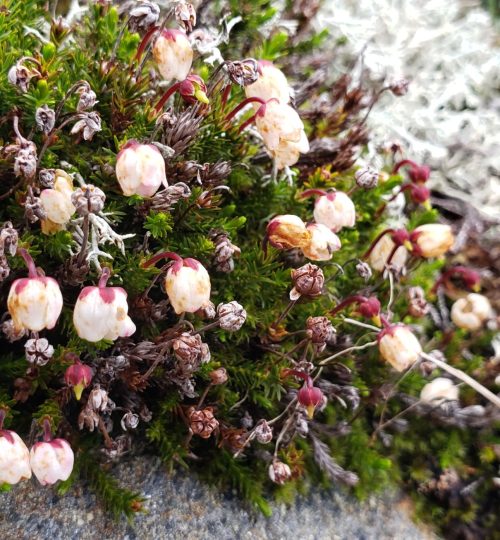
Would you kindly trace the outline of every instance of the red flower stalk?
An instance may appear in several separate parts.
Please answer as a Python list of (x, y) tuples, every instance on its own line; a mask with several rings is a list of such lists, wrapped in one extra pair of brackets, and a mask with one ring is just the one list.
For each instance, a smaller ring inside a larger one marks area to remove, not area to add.
[(451, 279), (454, 277), (458, 277), (464, 284), (467, 288), (475, 292), (479, 292), (480, 288), (480, 281), (481, 279), (479, 273), (469, 268), (462, 266), (456, 266), (444, 271), (431, 290), (434, 294), (440, 286), (443, 285), (447, 287), (451, 285)]
[(393, 174), (396, 174), (399, 170), (401, 168), (405, 166), (409, 166), (408, 173), (411, 181), (418, 184), (423, 183), (427, 181), (430, 175), (430, 168), (426, 165), (419, 165), (411, 160), (406, 159), (401, 161), (396, 164), (393, 170)]
[(293, 369), (288, 369), (283, 372), (284, 376), (292, 375), (301, 378), (305, 381), (303, 387), (298, 391), (297, 398), (299, 403), (306, 408), (309, 419), (312, 419), (316, 407), (323, 403), (324, 395), (320, 388), (314, 386), (312, 378), (304, 372)]
[(358, 306), (357, 311), (363, 316), (372, 320), (377, 326), (381, 326), (381, 316), (380, 318), (381, 305), (379, 301), (376, 297), (367, 297), (359, 295), (354, 295), (345, 299), (329, 312), (333, 316), (346, 307), (353, 304), (357, 304)]

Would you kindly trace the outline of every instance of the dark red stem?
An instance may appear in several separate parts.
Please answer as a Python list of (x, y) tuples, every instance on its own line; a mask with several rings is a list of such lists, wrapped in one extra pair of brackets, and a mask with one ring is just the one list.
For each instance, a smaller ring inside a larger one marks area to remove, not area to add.
[(52, 440), (52, 436), (51, 423), (49, 419), (48, 418), (44, 418), (43, 422), (44, 438), (44, 442), (48, 442)]
[(169, 88), (158, 102), (156, 106), (155, 107), (156, 112), (159, 112), (163, 107), (170, 97), (180, 88), (181, 82), (177, 82)]
[(364, 302), (368, 299), (366, 297), (359, 295), (354, 295), (349, 297), (348, 297), (341, 302), (334, 308), (330, 311), (329, 312), (330, 315), (334, 315), (346, 307), (354, 303), (359, 303)]
[(7, 414), (7, 413), (6, 409), (2, 408), (0, 410), (0, 432), (3, 428), (3, 425), (5, 418)]
[(382, 314), (380, 314), (380, 319), (384, 328), (389, 328), (391, 326), (389, 322), (386, 317)]
[(157, 26), (153, 26), (145, 35), (142, 40), (138, 48), (134, 61), (139, 61), (143, 53), (149, 42), (154, 34), (160, 28)]
[(310, 376), (307, 374), (301, 371), (293, 369), (287, 369), (282, 373), (286, 376), (288, 376), (292, 375), (300, 378), (304, 380), (309, 388), (313, 386), (313, 382)]
[(243, 131), (250, 125), (254, 122), (257, 116), (257, 113), (253, 115), (240, 126), (238, 130), (238, 133), (240, 133)]
[(224, 111), (231, 91), (231, 84), (227, 84), (224, 89), (222, 95), (221, 99), (221, 103), (222, 111)]
[(317, 189), (309, 189), (304, 191), (298, 196), (301, 198), (307, 198), (313, 195), (318, 195), (323, 196), (328, 194), (325, 190)]
[(38, 277), (38, 273), (33, 259), (30, 255), (27, 250), (23, 248), (18, 248), (18, 252), (24, 260), (28, 269), (28, 273), (30, 278), (34, 278)]
[(159, 261), (165, 259), (171, 259), (173, 260), (182, 262), (183, 260), (179, 255), (173, 252), (162, 252), (155, 255), (150, 259), (144, 263), (142, 265), (143, 268), (147, 268), (155, 264)]
[(418, 164), (411, 160), (406, 159), (401, 161), (396, 164), (393, 170), (393, 174), (397, 173), (401, 167), (408, 165), (412, 167), (413, 168), (419, 168)]
[(228, 121), (232, 120), (236, 115), (239, 111), (240, 111), (247, 105), (253, 103), (259, 103), (262, 105), (266, 105), (266, 101), (258, 97), (249, 97), (244, 100), (240, 103), (226, 116), (225, 120)]

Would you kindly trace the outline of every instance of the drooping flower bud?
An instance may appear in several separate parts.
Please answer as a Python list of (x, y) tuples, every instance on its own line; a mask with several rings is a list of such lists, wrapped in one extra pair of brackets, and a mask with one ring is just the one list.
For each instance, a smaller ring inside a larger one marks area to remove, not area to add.
[(487, 297), (483, 295), (475, 293), (471, 293), (466, 296), (455, 301), (451, 309), (451, 318), (454, 324), (460, 328), (467, 330), (474, 331), (482, 327), (485, 322), (493, 316), (493, 309)]
[(36, 125), (38, 130), (45, 134), (50, 133), (54, 127), (55, 123), (55, 111), (49, 107), (46, 104), (36, 109), (35, 118)]
[(165, 289), (176, 314), (186, 313), (193, 313), (209, 304), (210, 300), (211, 286), (210, 277), (207, 271), (200, 262), (192, 258), (182, 259), (179, 258), (168, 270), (165, 279)]
[(221, 367), (209, 373), (210, 380), (213, 385), (218, 385), (223, 384), (228, 381), (228, 377), (227, 372), (225, 368)]
[(355, 178), (356, 184), (360, 187), (364, 189), (372, 189), (376, 187), (378, 183), (380, 175), (379, 171), (374, 168), (370, 166), (366, 166), (359, 169), (355, 172)]
[(59, 480), (66, 481), (69, 477), (73, 469), (74, 461), (74, 455), (70, 445), (66, 440), (60, 438), (48, 441), (35, 443), (30, 452), (30, 461), (31, 469), (41, 485), (50, 485), (54, 484)]
[(323, 401), (324, 397), (323, 393), (320, 388), (313, 386), (312, 380), (306, 381), (298, 392), (297, 397), (298, 401), (302, 406), (306, 408), (307, 414), (310, 420), (313, 418), (316, 407), (320, 405)]
[(332, 257), (334, 252), (339, 250), (341, 247), (341, 242), (337, 235), (324, 225), (317, 223), (312, 223), (306, 226), (311, 233), (311, 238), (309, 244), (303, 247), (302, 250), (304, 256), (311, 260), (318, 261), (323, 261), (330, 260)]
[(42, 208), (46, 216), (42, 221), (42, 231), (47, 233), (62, 229), (70, 221), (72, 216), (75, 212), (75, 207), (72, 202), (73, 186), (72, 178), (63, 170), (55, 170), (54, 188), (50, 189), (45, 189), (40, 193), (40, 197)]
[(307, 228), (305, 224), (298, 216), (292, 215), (280, 215), (273, 218), (269, 223), (266, 230), (269, 243), (273, 246), (279, 249), (303, 248), (309, 244), (311, 240), (311, 233)]
[(383, 359), (387, 361), (394, 369), (400, 372), (405, 370), (412, 366), (419, 358), (422, 349), (420, 343), (410, 329), (404, 325), (397, 324), (395, 325), (390, 325), (383, 329), (378, 335), (378, 344), (380, 353)]
[(136, 141), (128, 141), (118, 154), (116, 164), (116, 175), (121, 188), (125, 196), (138, 195), (145, 197), (151, 197), (157, 192), (161, 185), (168, 186), (165, 171), (165, 162), (159, 150), (153, 145), (145, 144), (141, 144)]
[(358, 295), (352, 295), (343, 300), (330, 311), (330, 315), (335, 315), (342, 310), (354, 303), (357, 307), (357, 311), (363, 316), (373, 321), (377, 326), (381, 326), (381, 305), (379, 299), (373, 296), (369, 297)]
[(470, 268), (458, 265), (450, 268), (444, 271), (431, 290), (435, 293), (441, 284), (448, 289), (453, 287), (452, 279), (457, 279), (461, 282), (460, 285), (466, 287), (476, 293), (480, 291), (481, 276), (478, 272)]
[(223, 330), (232, 331), (237, 331), (242, 327), (246, 320), (247, 314), (245, 309), (240, 304), (234, 301), (225, 304), (221, 303), (217, 308), (217, 312), (219, 319), (219, 325)]
[(32, 258), (23, 248), (20, 253), (24, 258), (29, 270), (29, 277), (15, 280), (11, 286), (7, 301), (8, 309), (14, 323), (14, 329), (18, 332), (23, 329), (39, 332), (45, 328), (53, 329), (62, 310), (63, 300), (59, 285), (55, 279), (39, 275)]
[(261, 60), (257, 62), (258, 79), (252, 84), (245, 87), (245, 93), (247, 97), (257, 97), (265, 101), (272, 99), (276, 99), (279, 103), (286, 104), (290, 103), (290, 88), (287, 79), (281, 70), (268, 61)]
[(164, 29), (156, 40), (153, 47), (153, 55), (162, 76), (165, 80), (170, 80), (175, 79), (180, 81), (184, 81), (190, 72), (193, 58), (193, 49), (185, 33), (179, 30), (173, 29)]
[(79, 337), (91, 342), (97, 342), (104, 339), (115, 341), (118, 337), (127, 337), (133, 334), (136, 329), (135, 325), (128, 315), (127, 293), (122, 287), (107, 287), (106, 283), (110, 276), (109, 270), (105, 268), (100, 279), (98, 286), (88, 286), (81, 291), (76, 302), (73, 315), (73, 322)]
[(458, 400), (459, 393), (459, 389), (449, 378), (438, 377), (424, 386), (420, 393), (420, 401), (434, 405), (439, 405), (445, 401)]
[(442, 256), (453, 247), (455, 239), (450, 226), (443, 224), (426, 224), (418, 227), (411, 232), (410, 239), (413, 245), (413, 250), (415, 254), (424, 258), (433, 258)]
[(425, 183), (428, 179), (430, 175), (430, 168), (426, 165), (420, 165), (411, 160), (406, 159), (401, 161), (396, 164), (393, 170), (393, 174), (396, 174), (400, 168), (408, 166), (408, 174), (411, 181), (418, 184)]
[(275, 161), (276, 167), (280, 170), (287, 166), (292, 166), (297, 162), (301, 153), (307, 153), (309, 150), (309, 143), (305, 132), (303, 123), (298, 114), (293, 108), (288, 105), (280, 103), (275, 99), (261, 106), (257, 112), (255, 118), (256, 126), (262, 138), (267, 149)]
[[(316, 199), (313, 215), (316, 222), (324, 225), (334, 232), (338, 232), (344, 227), (353, 227), (355, 223), (356, 215), (355, 207), (352, 201), (347, 194), (339, 191), (325, 193)], [(308, 196), (308, 190), (302, 194)]]
[(11, 485), (16, 484), (22, 480), (31, 478), (31, 471), (29, 455), (29, 451), (25, 444), (16, 432), (8, 430), (0, 430), (0, 485), (5, 483)]
[(307, 264), (297, 269), (293, 269), (291, 272), (291, 276), (293, 284), (294, 285), (289, 295), (291, 300), (297, 300), (300, 296), (313, 297), (321, 295), (323, 290), (324, 282), (324, 275), (322, 270), (318, 266), (308, 263)]
[(179, 84), (178, 92), (187, 103), (193, 104), (199, 102), (206, 104), (208, 104), (209, 100), (207, 96), (207, 88), (202, 78), (195, 74), (191, 74)]
[(274, 459), (268, 470), (269, 477), (271, 481), (277, 484), (281, 485), (285, 484), (287, 480), (289, 480), (291, 476), (291, 471), (290, 467), (286, 464), (276, 459)]
[(92, 369), (78, 360), (76, 360), (74, 364), (70, 366), (66, 369), (64, 378), (67, 385), (73, 388), (76, 399), (80, 401), (82, 393), (85, 388), (89, 386), (93, 376)]

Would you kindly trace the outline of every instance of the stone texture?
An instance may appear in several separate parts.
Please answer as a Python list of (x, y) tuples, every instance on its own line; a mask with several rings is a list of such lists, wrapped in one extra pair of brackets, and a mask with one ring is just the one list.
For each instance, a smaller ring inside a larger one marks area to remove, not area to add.
[(103, 511), (94, 495), (78, 484), (63, 497), (56, 496), (50, 488), (42, 488), (33, 481), (15, 486), (10, 492), (0, 494), (0, 539), (5, 540), (163, 540), (214, 540), (284, 540), (290, 538), (305, 540), (381, 540), (388, 539), (421, 540), (432, 538), (431, 534), (411, 522), (406, 502), (391, 494), (372, 498), (362, 504), (338, 491), (324, 491), (298, 498), (292, 506), (275, 505), (272, 517), (266, 518), (248, 508), (232, 493), (222, 494), (208, 487), (192, 476), (179, 472), (172, 475), (165, 473), (158, 459), (143, 457), (118, 465), (115, 472), (123, 485), (141, 492), (146, 498), (145, 511), (130, 524), (124, 519), (117, 522)]

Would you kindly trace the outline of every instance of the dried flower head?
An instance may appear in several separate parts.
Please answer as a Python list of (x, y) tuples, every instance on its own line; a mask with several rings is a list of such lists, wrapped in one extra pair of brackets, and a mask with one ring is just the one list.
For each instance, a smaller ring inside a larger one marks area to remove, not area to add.
[(258, 65), (256, 60), (250, 58), (242, 61), (226, 62), (225, 67), (231, 82), (240, 86), (247, 86), (253, 84), (259, 78), (258, 69)]
[(367, 281), (373, 276), (372, 271), (370, 267), (366, 262), (360, 261), (356, 266), (356, 270), (359, 276), (365, 280), (366, 281)]
[(35, 177), (37, 164), (37, 149), (35, 144), (30, 141), (25, 141), (20, 146), (14, 160), (14, 172), (16, 176), (23, 177), (27, 180), (31, 180)]
[(25, 353), (27, 361), (32, 364), (39, 366), (43, 366), (47, 364), (54, 354), (54, 347), (50, 344), (46, 338), (34, 338), (26, 341), (25, 346)]
[(255, 427), (255, 433), (257, 441), (262, 444), (267, 444), (272, 441), (273, 435), (273, 428), (269, 425), (267, 421), (263, 420)]
[(105, 193), (99, 188), (91, 184), (87, 184), (82, 188), (78, 188), (74, 190), (71, 196), (71, 200), (77, 214), (83, 217), (91, 213), (97, 213), (103, 210), (106, 198)]
[(223, 384), (228, 381), (228, 377), (227, 372), (225, 368), (222, 367), (217, 369), (210, 372), (209, 375), (212, 384), (214, 385), (218, 385)]
[(422, 317), (426, 315), (429, 311), (429, 306), (425, 297), (425, 292), (420, 286), (411, 287), (408, 291), (408, 302), (409, 300), (408, 310), (411, 316), (416, 317)]
[(129, 411), (122, 418), (120, 424), (122, 428), (124, 431), (136, 429), (138, 427), (139, 423), (139, 416), (136, 414)]
[(240, 304), (235, 301), (232, 301), (226, 304), (222, 303), (217, 307), (217, 315), (218, 313), (220, 327), (224, 330), (231, 331), (237, 331), (242, 327), (246, 320), (247, 314), (244, 308)]
[(55, 125), (55, 111), (46, 104), (36, 109), (35, 118), (36, 125), (38, 130), (45, 134), (49, 134), (53, 129)]
[(78, 115), (79, 120), (76, 122), (71, 131), (71, 134), (78, 134), (82, 133), (85, 141), (90, 141), (96, 133), (101, 131), (101, 119), (98, 113), (94, 111), (90, 112), (83, 112)]
[(130, 32), (147, 32), (151, 27), (157, 23), (160, 13), (160, 8), (156, 3), (148, 0), (139, 0), (131, 10), (130, 9), (128, 23)]
[(380, 174), (378, 170), (370, 166), (366, 166), (359, 169), (355, 172), (355, 176), (356, 184), (360, 187), (366, 189), (371, 189), (376, 187), (378, 183)]
[(79, 98), (76, 109), (80, 113), (91, 109), (98, 103), (96, 93), (93, 91), (88, 83), (85, 83), (80, 86), (77, 91), (79, 95)]
[(192, 32), (197, 20), (195, 8), (192, 3), (181, 0), (175, 3), (174, 14), (175, 18), (179, 25), (183, 26), (186, 32)]
[(324, 275), (322, 269), (317, 266), (310, 263), (307, 264), (297, 269), (293, 269), (291, 272), (293, 287), (290, 293), (290, 300), (296, 300), (301, 296), (314, 297), (322, 294), (324, 283)]
[(289, 480), (291, 476), (291, 471), (290, 467), (286, 464), (282, 462), (277, 459), (274, 459), (268, 470), (269, 477), (271, 480), (273, 482), (280, 485), (285, 484), (287, 480)]
[(213, 410), (211, 407), (207, 407), (199, 411), (193, 408), (188, 411), (188, 419), (190, 428), (194, 434), (206, 439), (210, 437), (219, 427), (219, 423), (213, 414)]

